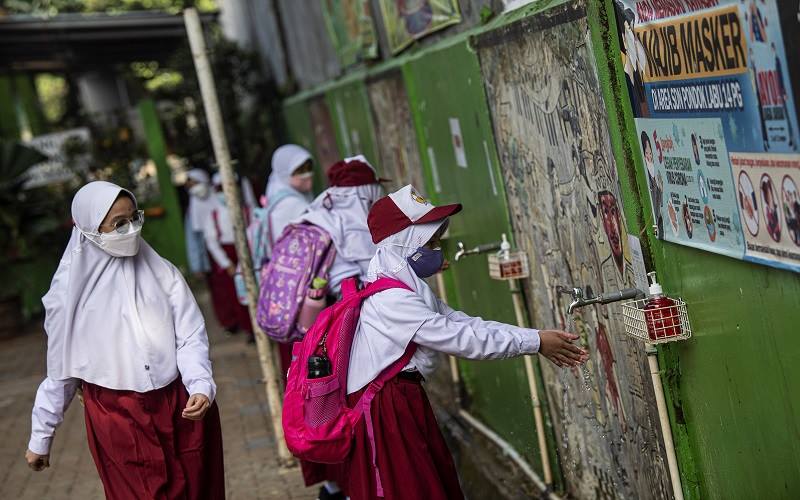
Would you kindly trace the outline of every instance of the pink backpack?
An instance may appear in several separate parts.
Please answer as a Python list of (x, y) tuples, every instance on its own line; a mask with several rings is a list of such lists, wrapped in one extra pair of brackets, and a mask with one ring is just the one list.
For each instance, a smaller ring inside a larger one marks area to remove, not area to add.
[(257, 306), (257, 322), (267, 336), (279, 342), (285, 343), (302, 339), (305, 332), (298, 327), (297, 320), (313, 279), (318, 277), (327, 279), (329, 270), (335, 258), (336, 252), (330, 236), (324, 229), (311, 224), (301, 223), (288, 225), (273, 246), (270, 261), (262, 268), (259, 299)]
[[(387, 368), (370, 384), (352, 409), (347, 406), (347, 380), (351, 348), (359, 318), (362, 300), (374, 294), (392, 288), (410, 288), (398, 279), (381, 278), (359, 291), (354, 278), (348, 278), (342, 282), (342, 299), (321, 313), (302, 341), (294, 344), (284, 401), (282, 422), (288, 448), (297, 458), (320, 463), (341, 463), (347, 458), (353, 442), (354, 430), (360, 419), (364, 416), (372, 452), (372, 459), (376, 472), (378, 495), (383, 496), (381, 483), (377, 468), (373, 424), (370, 412), (371, 401), (387, 381), (398, 374), (408, 364), (416, 349), (416, 344), (410, 343), (402, 357)], [(311, 356), (325, 354), (330, 361), (330, 375), (320, 378), (308, 379), (308, 361)]]

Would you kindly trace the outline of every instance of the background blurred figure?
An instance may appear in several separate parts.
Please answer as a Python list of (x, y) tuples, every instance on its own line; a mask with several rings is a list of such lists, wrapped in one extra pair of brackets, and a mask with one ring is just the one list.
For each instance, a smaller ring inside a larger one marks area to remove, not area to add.
[(199, 278), (205, 279), (211, 269), (211, 265), (205, 243), (204, 230), (204, 221), (210, 217), (215, 206), (215, 202), (211, 195), (210, 177), (204, 169), (194, 168), (187, 172), (187, 179), (184, 186), (189, 195), (189, 203), (185, 218), (185, 235), (189, 270)]
[[(203, 222), (203, 231), (207, 248), (211, 258), (211, 271), (209, 282), (212, 301), (218, 321), (228, 334), (234, 334), (242, 330), (247, 331), (252, 342), (252, 326), (247, 308), (239, 303), (237, 299), (234, 281), (238, 259), (234, 243), (235, 239), (231, 216), (228, 209), (226, 199), (222, 187), (220, 173), (215, 173), (212, 179), (213, 191), (213, 207), (209, 215)], [(249, 209), (244, 206), (245, 224), (249, 222)]]

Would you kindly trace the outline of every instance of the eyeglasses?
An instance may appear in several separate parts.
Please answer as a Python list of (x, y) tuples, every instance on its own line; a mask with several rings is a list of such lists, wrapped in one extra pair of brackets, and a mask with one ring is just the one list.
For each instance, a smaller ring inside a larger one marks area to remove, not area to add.
[[(130, 224), (141, 227), (144, 222), (144, 212), (141, 210), (137, 210), (132, 217), (128, 218), (120, 219), (110, 224), (107, 224), (104, 226), (113, 228), (113, 230), (120, 234), (127, 234), (130, 230), (128, 226)], [(99, 227), (103, 227), (102, 225)]]

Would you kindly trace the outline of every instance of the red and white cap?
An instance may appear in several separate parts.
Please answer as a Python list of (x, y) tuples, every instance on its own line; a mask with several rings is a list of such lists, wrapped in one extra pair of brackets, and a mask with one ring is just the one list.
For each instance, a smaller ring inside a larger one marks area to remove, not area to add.
[(353, 157), (347, 158), (336, 163), (329, 168), (327, 174), (329, 187), (351, 187), (384, 182), (388, 180), (378, 177), (374, 168), (366, 159), (363, 155), (358, 155)]
[(368, 216), (368, 223), (373, 243), (377, 243), (390, 236), (414, 224), (421, 224), (439, 221), (457, 213), (462, 209), (462, 204), (453, 204), (441, 206), (434, 206), (417, 192), (411, 184), (378, 200), (372, 207)]

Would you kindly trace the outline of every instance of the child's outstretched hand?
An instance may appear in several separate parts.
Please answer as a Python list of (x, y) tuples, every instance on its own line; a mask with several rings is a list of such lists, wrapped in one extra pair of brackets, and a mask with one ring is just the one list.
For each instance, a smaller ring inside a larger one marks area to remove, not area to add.
[(562, 331), (556, 330), (539, 330), (540, 342), (539, 354), (544, 356), (559, 367), (568, 367), (577, 366), (584, 363), (589, 359), (588, 352), (571, 343), (580, 337), (577, 335)]

